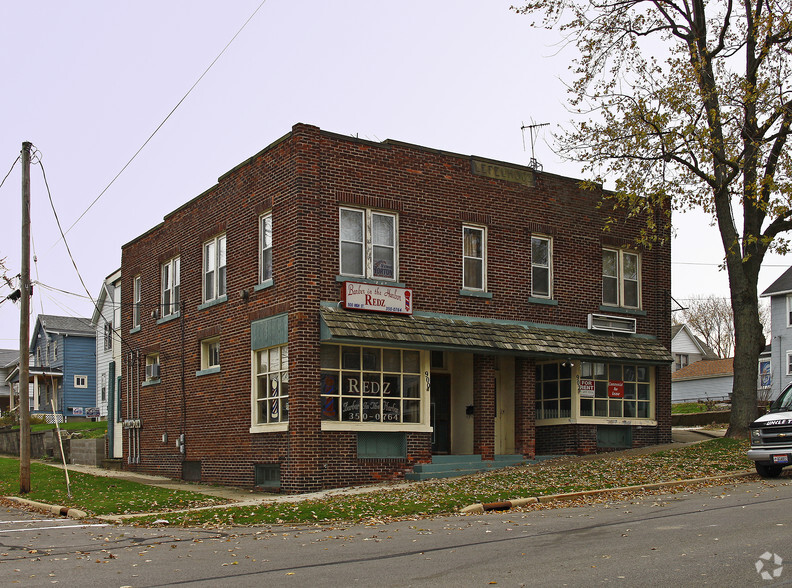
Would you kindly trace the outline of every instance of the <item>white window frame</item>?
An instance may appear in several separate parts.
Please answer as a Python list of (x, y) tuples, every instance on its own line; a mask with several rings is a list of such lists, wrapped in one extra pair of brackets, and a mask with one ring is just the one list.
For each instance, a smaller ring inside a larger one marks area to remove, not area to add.
[(112, 321), (105, 321), (104, 325), (103, 334), (103, 351), (112, 351), (113, 325)]
[[(256, 350), (252, 352), (252, 371), (253, 375), (252, 390), (252, 412), (251, 416), (252, 430), (288, 427), (289, 379), (289, 357), (288, 344), (284, 344)], [(260, 362), (260, 354), (264, 354), (267, 358), (266, 366)], [(276, 366), (271, 359), (277, 356), (278, 360)]]
[(100, 377), (100, 402), (104, 404), (107, 400), (107, 373), (102, 373)]
[(272, 234), (272, 212), (260, 215), (259, 224), (259, 284), (267, 283), (273, 279), (273, 257)]
[(136, 275), (133, 279), (133, 328), (140, 327), (141, 321), (141, 314), (142, 286), (141, 275)]
[(84, 389), (88, 388), (88, 376), (84, 375), (74, 375), (74, 388)]
[(168, 316), (173, 315), (179, 312), (180, 308), (180, 257), (175, 257), (162, 264), (161, 273), (161, 300), (162, 316)]
[(787, 327), (792, 327), (792, 294), (788, 294), (786, 297), (786, 309), (787, 323)]
[(679, 370), (689, 365), (689, 354), (678, 353), (674, 354), (675, 366), (675, 371)]
[[(603, 248), (602, 253), (602, 301), (604, 305), (628, 308), (640, 309), (642, 304), (641, 279), (641, 256), (638, 252), (623, 249)], [(625, 282), (635, 282), (636, 286), (636, 305), (627, 304), (625, 300)], [(605, 274), (605, 256), (606, 252), (616, 255), (616, 265), (617, 263), (616, 275)], [(606, 300), (605, 293), (605, 286), (606, 280), (614, 280), (618, 283), (616, 290), (617, 300)], [(636, 279), (628, 279), (625, 275), (625, 259), (629, 257), (634, 257), (636, 265)]]
[(785, 372), (787, 376), (792, 376), (792, 351), (787, 351), (786, 354), (786, 365)]
[[(551, 237), (542, 235), (531, 235), (531, 296), (537, 298), (553, 299), (553, 242)], [(547, 264), (542, 264), (534, 259), (534, 241), (546, 242), (547, 252)], [(547, 273), (547, 292), (538, 292), (535, 288), (536, 282), (535, 275), (538, 271), (543, 271)]]
[(159, 381), (161, 377), (160, 353), (150, 353), (145, 355), (145, 364), (146, 368), (152, 365), (159, 365), (160, 374), (156, 376), (150, 376), (146, 373), (148, 370), (144, 370), (144, 382), (154, 382)]
[[(486, 227), (475, 225), (463, 225), (462, 230), (462, 290), (487, 292), (487, 232)], [(469, 262), (479, 262), (481, 266), (479, 278), (480, 282), (480, 286), (474, 284), (470, 284), (466, 281), (467, 273), (466, 269)], [(472, 255), (476, 252), (469, 251), (467, 244), (467, 232), (480, 232), (481, 236), (481, 249), (480, 256)]]
[(220, 337), (213, 337), (215, 338), (206, 339), (201, 341), (201, 370), (206, 370), (215, 368), (220, 369)]
[(227, 243), (226, 234), (221, 234), (207, 241), (203, 245), (203, 266), (202, 274), (203, 302), (209, 302), (223, 298), (226, 294), (226, 282), (227, 278), (226, 265), (226, 247)]
[[(339, 269), (340, 275), (387, 281), (397, 281), (398, 273), (398, 215), (377, 210), (339, 207)], [(343, 233), (342, 218), (345, 213), (359, 214), (361, 227), (361, 240), (352, 239)], [(349, 248), (355, 245), (361, 258), (361, 272), (356, 272), (344, 267), (344, 250)], [(377, 241), (376, 222), (378, 218), (391, 220), (392, 230), (392, 242)], [(392, 258), (392, 276), (381, 275), (378, 251), (389, 251)]]

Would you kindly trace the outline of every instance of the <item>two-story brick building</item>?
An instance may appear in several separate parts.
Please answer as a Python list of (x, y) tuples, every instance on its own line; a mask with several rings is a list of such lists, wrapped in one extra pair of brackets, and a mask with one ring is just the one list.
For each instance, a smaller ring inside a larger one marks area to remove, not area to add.
[(486, 460), (502, 454), (582, 453), (670, 441), (670, 245), (635, 248), (643, 218), (624, 221), (605, 233), (606, 212), (597, 207), (602, 193), (579, 188), (579, 181), (510, 164), (392, 141), (369, 142), (297, 123), (291, 132), (221, 177), (216, 185), (166, 216), (163, 222), (122, 247), (122, 335), (125, 345), (121, 392), (126, 467), (178, 477), (299, 492), (396, 477), (418, 462), (429, 462), (434, 454), (479, 454)]

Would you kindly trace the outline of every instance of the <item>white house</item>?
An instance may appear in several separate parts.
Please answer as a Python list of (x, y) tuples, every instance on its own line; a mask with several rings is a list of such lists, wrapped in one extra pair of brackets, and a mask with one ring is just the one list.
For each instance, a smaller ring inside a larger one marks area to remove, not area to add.
[(732, 392), (733, 380), (733, 358), (726, 359), (704, 359), (693, 363), (672, 373), (672, 403), (712, 400), (727, 400)]
[(672, 337), (671, 346), (672, 354), (674, 358), (674, 363), (672, 366), (672, 372), (682, 369), (691, 364), (704, 359), (718, 359), (717, 354), (694, 334), (688, 326), (684, 324), (672, 325), (671, 335)]

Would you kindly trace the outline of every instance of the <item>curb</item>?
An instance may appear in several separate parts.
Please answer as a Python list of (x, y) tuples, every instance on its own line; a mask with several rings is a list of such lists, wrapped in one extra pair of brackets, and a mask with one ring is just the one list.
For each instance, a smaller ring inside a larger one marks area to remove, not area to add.
[(35, 508), (36, 509), (52, 513), (56, 515), (78, 519), (82, 519), (87, 517), (87, 512), (78, 509), (57, 505), (53, 505), (12, 496), (5, 496), (4, 498), (10, 501)]
[(460, 514), (479, 514), (489, 511), (501, 511), (530, 504), (542, 503), (542, 504), (576, 499), (584, 497), (629, 491), (636, 491), (658, 489), (712, 481), (750, 476), (756, 474), (752, 470), (716, 476), (630, 486), (585, 491), (523, 498), (491, 503), (479, 503), (468, 505), (460, 510)]

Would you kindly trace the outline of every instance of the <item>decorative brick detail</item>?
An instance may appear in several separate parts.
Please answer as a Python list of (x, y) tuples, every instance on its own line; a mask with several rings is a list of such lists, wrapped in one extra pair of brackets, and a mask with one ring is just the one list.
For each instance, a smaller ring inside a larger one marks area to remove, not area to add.
[(535, 362), (531, 359), (519, 357), (515, 359), (515, 399), (514, 403), (515, 409), (515, 452), (529, 458), (533, 458), (536, 454), (535, 423), (536, 414), (535, 405)]

